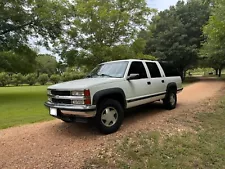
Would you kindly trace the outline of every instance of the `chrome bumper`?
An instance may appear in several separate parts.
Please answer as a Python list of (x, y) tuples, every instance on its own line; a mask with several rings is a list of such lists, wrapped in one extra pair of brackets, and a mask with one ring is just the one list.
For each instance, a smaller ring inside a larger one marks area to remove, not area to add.
[(62, 114), (67, 115), (72, 115), (82, 117), (88, 118), (93, 117), (95, 117), (96, 113), (96, 106), (94, 105), (89, 105), (91, 106), (85, 105), (75, 105), (61, 104), (57, 104), (49, 102), (45, 102), (45, 104), (44, 105), (49, 108), (53, 108), (58, 109), (60, 110)]

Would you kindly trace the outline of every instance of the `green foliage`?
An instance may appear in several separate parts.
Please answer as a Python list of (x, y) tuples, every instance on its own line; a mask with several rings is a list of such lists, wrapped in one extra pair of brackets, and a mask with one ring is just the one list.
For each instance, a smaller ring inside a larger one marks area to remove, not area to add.
[(209, 16), (209, 5), (198, 0), (191, 0), (186, 3), (182, 1), (180, 1), (174, 6), (167, 10), (161, 12), (153, 18), (149, 28), (148, 39), (145, 52), (146, 54), (150, 54), (159, 58), (163, 60), (173, 61), (177, 66), (181, 72), (183, 72), (195, 64), (197, 60), (199, 48), (201, 47), (201, 41), (204, 40), (202, 33), (202, 26), (205, 25), (208, 20)]
[(9, 75), (5, 72), (1, 72), (0, 75), (0, 86), (5, 86), (9, 84), (10, 80), (10, 79)]
[(225, 34), (224, 30), (225, 26), (224, 19), (225, 21), (225, 0), (215, 0), (215, 2), (208, 24), (204, 27), (203, 32), (204, 30), (204, 34), (207, 38), (207, 41), (204, 42), (203, 47), (201, 51), (202, 57), (206, 57), (208, 65), (220, 70), (219, 76), (221, 75), (221, 71), (225, 65), (225, 52), (224, 48), (225, 40)]
[(29, 73), (34, 71), (35, 65), (35, 61), (36, 53), (29, 48), (30, 44), (29, 40), (32, 39), (32, 42), (37, 43), (37, 45), (43, 45), (49, 48), (49, 44), (57, 45), (62, 37), (60, 36), (65, 36), (66, 25), (68, 25), (68, 21), (72, 16), (70, 7), (68, 1), (64, 0), (24, 0), (20, 1), (10, 0), (4, 0), (0, 2), (0, 59), (1, 61), (0, 66), (0, 70), (16, 73)]
[(64, 72), (62, 75), (62, 81), (66, 82), (64, 81), (70, 81), (74, 80), (81, 79), (84, 77), (84, 74), (79, 73), (75, 72)]
[(39, 74), (38, 81), (41, 85), (45, 85), (48, 81), (49, 79), (48, 74), (41, 74), (40, 76)]
[[(147, 16), (152, 12), (147, 6), (145, 0), (122, 0), (124, 1), (116, 0), (117, 1), (111, 0), (106, 1), (98, 0), (93, 0), (89, 1), (83, 0), (77, 0), (75, 5), (76, 11), (76, 17), (73, 23), (74, 26), (69, 29), (69, 40), (67, 41), (69, 45), (67, 45), (70, 49), (65, 48), (62, 54), (62, 58), (71, 66), (82, 64), (92, 67), (97, 64), (105, 61), (125, 58), (129, 55), (126, 53), (131, 53), (128, 45), (126, 45), (136, 38), (138, 31), (138, 27), (142, 27), (146, 25), (147, 21)], [(75, 48), (71, 49), (71, 47), (72, 46)], [(117, 55), (119, 52), (119, 56)]]
[(16, 86), (17, 86), (24, 83), (25, 80), (23, 75), (20, 73), (16, 74), (13, 74), (11, 78), (11, 84), (12, 84)]
[(25, 77), (25, 83), (29, 84), (31, 86), (35, 84), (37, 80), (35, 79), (37, 79), (37, 75), (33, 73), (29, 74), (28, 73)]
[(43, 73), (41, 74), (45, 73), (49, 75), (54, 74), (56, 71), (57, 66), (57, 62), (55, 57), (50, 55), (38, 55), (37, 59), (36, 57), (37, 67), (37, 72), (39, 73)]
[(50, 79), (52, 83), (56, 84), (56, 83), (60, 82), (61, 77), (59, 76), (61, 75), (54, 74), (52, 75), (51, 75)]
[(35, 59), (37, 55), (36, 52), (27, 46), (26, 45), (22, 45), (17, 47), (15, 46), (13, 50), (3, 51), (2, 52), (0, 48), (0, 61), (1, 59), (0, 66), (0, 70), (7, 71), (5, 72), (20, 73), (26, 73), (33, 72), (35, 69), (36, 63)]

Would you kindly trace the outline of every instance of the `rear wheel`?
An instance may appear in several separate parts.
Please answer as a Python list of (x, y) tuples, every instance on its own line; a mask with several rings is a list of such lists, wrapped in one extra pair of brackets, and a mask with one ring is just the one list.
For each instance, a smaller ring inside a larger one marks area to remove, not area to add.
[(124, 116), (124, 111), (121, 105), (118, 101), (111, 99), (107, 99), (107, 100), (100, 102), (100, 103), (97, 109), (96, 122), (97, 126), (99, 129), (101, 133), (108, 134), (115, 132), (119, 129), (122, 123)]
[(163, 103), (166, 108), (166, 109), (171, 110), (175, 108), (176, 108), (177, 100), (177, 94), (175, 90), (169, 90), (166, 95), (165, 100), (164, 98)]

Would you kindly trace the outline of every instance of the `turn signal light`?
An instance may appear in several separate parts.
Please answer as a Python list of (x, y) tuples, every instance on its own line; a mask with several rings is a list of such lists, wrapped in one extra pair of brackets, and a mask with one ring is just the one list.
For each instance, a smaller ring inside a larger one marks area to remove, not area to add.
[(90, 94), (90, 90), (84, 90), (85, 101), (84, 99), (85, 106), (86, 105), (91, 105), (91, 99)]

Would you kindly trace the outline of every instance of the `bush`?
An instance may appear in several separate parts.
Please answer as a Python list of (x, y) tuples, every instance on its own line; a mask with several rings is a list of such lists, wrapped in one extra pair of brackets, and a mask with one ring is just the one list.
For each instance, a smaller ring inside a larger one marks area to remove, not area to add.
[(85, 75), (80, 73), (70, 72), (72, 73), (68, 72), (64, 72), (62, 76), (62, 81), (65, 81), (63, 82), (68, 81), (69, 81), (83, 78)]
[(9, 84), (10, 80), (10, 79), (9, 75), (5, 72), (1, 72), (0, 75), (0, 86), (5, 86)]
[(45, 85), (48, 81), (49, 79), (47, 74), (42, 74), (38, 77), (38, 81), (41, 85)]
[(59, 76), (61, 75), (54, 74), (52, 75), (51, 75), (50, 79), (52, 83), (56, 84), (57, 83), (59, 82), (61, 77)]
[(16, 86), (17, 86), (24, 83), (24, 76), (20, 73), (16, 74), (14, 74), (12, 75), (11, 84), (15, 85)]
[(31, 74), (27, 74), (25, 77), (25, 83), (29, 84), (31, 86), (35, 84), (36, 82), (36, 74), (32, 73)]

